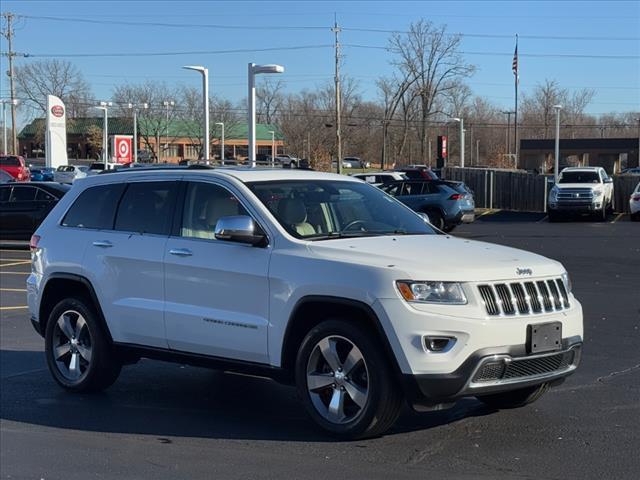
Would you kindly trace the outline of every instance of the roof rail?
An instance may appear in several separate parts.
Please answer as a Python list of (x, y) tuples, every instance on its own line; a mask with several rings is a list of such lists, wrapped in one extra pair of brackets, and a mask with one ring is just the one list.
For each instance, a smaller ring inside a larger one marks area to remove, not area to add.
[(187, 165), (180, 165), (160, 164), (156, 166), (151, 165), (143, 167), (135, 167), (119, 168), (108, 170), (104, 170), (98, 173), (101, 174), (107, 174), (122, 173), (151, 171), (174, 170), (212, 170), (215, 168), (212, 166), (199, 164)]

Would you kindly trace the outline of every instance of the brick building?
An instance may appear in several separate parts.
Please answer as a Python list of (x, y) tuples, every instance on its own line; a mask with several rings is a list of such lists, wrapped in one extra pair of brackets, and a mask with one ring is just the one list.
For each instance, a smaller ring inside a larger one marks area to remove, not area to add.
[[(163, 119), (150, 119), (138, 118), (138, 150), (148, 152), (145, 156), (164, 162), (176, 162), (183, 159), (192, 160), (198, 159), (202, 150), (201, 127), (199, 123), (180, 120), (171, 120), (168, 125)], [(99, 159), (103, 125), (103, 117), (67, 119), (67, 146), (69, 159)], [(30, 158), (44, 157), (44, 146), (45, 118), (36, 118), (22, 129), (18, 136), (19, 144), (19, 152)], [(245, 159), (248, 155), (248, 128), (246, 123), (225, 124), (225, 159)], [(270, 155), (272, 147), (272, 130), (274, 133), (277, 154), (283, 153), (283, 137), (275, 125), (256, 124), (256, 153)], [(133, 118), (114, 117), (108, 119), (109, 135), (133, 135)], [(220, 158), (221, 127), (216, 124), (210, 134), (210, 153), (213, 158)]]

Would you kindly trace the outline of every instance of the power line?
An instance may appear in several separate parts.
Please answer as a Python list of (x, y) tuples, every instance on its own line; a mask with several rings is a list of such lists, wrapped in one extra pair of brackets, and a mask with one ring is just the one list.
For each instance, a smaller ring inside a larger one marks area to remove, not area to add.
[[(598, 55), (576, 54), (558, 54), (536, 53), (519, 53), (517, 54), (522, 57), (543, 58), (560, 58), (564, 59), (569, 58), (606, 59), (623, 60), (636, 60), (640, 59), (640, 55)], [(470, 55), (493, 56), (513, 56), (513, 52), (493, 52), (471, 51), (457, 51), (458, 54)], [(343, 44), (344, 47), (368, 49), (374, 49), (390, 51), (393, 49), (383, 46), (356, 44)]]
[[(139, 57), (196, 55), (208, 55), (261, 52), (274, 51), (287, 51), (317, 49), (334, 47), (330, 44), (319, 45), (310, 45), (282, 47), (253, 48), (247, 49), (218, 50), (198, 51), (162, 52), (137, 52), (133, 53), (127, 52), (97, 53), (78, 53), (72, 54), (58, 53), (30, 54), (32, 53), (22, 54), (20, 56), (31, 58), (67, 58), (90, 57)], [(4, 51), (0, 54), (5, 55)]]
[[(539, 40), (562, 40), (595, 41), (639, 41), (640, 37), (608, 37), (572, 36), (550, 35), (523, 35), (519, 34), (520, 38)], [(445, 33), (444, 36), (479, 38), (513, 39), (515, 37), (511, 34), (494, 34), (472, 33), (463, 33)], [(409, 31), (371, 28), (345, 27), (342, 29), (346, 31), (376, 33), (399, 34), (409, 34)]]
[(141, 22), (121, 20), (110, 20), (106, 21), (102, 19), (99, 20), (95, 19), (72, 17), (38, 16), (32, 15), (20, 15), (24, 18), (38, 20), (44, 20), (98, 24), (102, 25), (107, 24), (133, 26), (137, 27), (146, 26), (169, 28), (204, 28), (234, 30), (246, 30), (249, 28), (253, 30), (328, 30), (331, 28), (327, 26), (293, 25), (287, 25), (269, 26), (259, 25), (255, 26), (215, 24), (204, 24), (192, 23), (186, 24), (163, 22)]

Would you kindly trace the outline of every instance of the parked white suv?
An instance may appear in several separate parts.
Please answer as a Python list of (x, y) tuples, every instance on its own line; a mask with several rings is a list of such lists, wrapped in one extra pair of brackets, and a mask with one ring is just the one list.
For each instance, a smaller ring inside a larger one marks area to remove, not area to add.
[(570, 167), (562, 170), (559, 175), (557, 184), (553, 186), (549, 193), (548, 200), (548, 215), (551, 222), (557, 221), (562, 215), (571, 214), (590, 214), (601, 220), (606, 220), (608, 212), (613, 209), (613, 181), (602, 167)]
[(435, 408), (471, 395), (496, 408), (517, 407), (531, 402), (577, 369), (583, 338), (582, 307), (572, 294), (566, 271), (560, 263), (525, 251), (438, 234), (417, 214), (377, 188), (346, 176), (298, 170), (156, 168), (121, 171), (77, 181), (32, 237), (32, 271), (27, 280), (29, 310), (34, 327), (45, 339), (47, 364), (54, 378), (65, 389), (77, 391), (103, 390), (115, 381), (123, 365), (147, 357), (267, 376), (296, 386), (309, 415), (324, 429), (347, 439), (382, 434), (394, 424), (403, 402)]

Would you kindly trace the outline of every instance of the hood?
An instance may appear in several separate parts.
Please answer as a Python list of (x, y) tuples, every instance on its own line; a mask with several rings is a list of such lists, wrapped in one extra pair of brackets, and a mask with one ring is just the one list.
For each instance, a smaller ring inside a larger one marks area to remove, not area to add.
[[(309, 243), (309, 250), (317, 256), (338, 261), (395, 270), (399, 278), (418, 280), (463, 281), (490, 281), (532, 278), (561, 275), (564, 271), (563, 266), (558, 262), (536, 254), (504, 246), (443, 235), (408, 235), (326, 240)], [(516, 269), (531, 269), (531, 275), (521, 276), (516, 273)]]
[(603, 184), (599, 183), (565, 183), (561, 184), (557, 184), (554, 186), (558, 189), (563, 189), (584, 188), (589, 188), (593, 189), (598, 190), (603, 188)]

